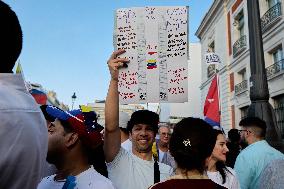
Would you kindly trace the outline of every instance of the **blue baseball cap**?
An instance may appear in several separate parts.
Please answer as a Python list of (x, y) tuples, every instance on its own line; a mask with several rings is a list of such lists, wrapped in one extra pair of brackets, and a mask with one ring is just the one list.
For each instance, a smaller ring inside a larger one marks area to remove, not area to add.
[(93, 111), (88, 112), (84, 112), (80, 109), (73, 110), (69, 111), (65, 111), (59, 108), (52, 106), (47, 106), (46, 108), (46, 112), (51, 116), (57, 119), (68, 122), (69, 124), (76, 133), (78, 133), (79, 137), (82, 141), (85, 144), (91, 147), (95, 147), (102, 143), (102, 137), (100, 133), (100, 132), (103, 128), (102, 126), (97, 123), (97, 114)]

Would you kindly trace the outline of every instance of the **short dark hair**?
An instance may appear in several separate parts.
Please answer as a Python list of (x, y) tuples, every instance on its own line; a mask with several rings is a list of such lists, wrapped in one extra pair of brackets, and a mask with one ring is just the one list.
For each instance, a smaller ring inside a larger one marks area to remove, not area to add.
[(147, 110), (138, 110), (132, 114), (130, 119), (127, 125), (127, 130), (131, 133), (134, 126), (134, 125), (139, 124), (143, 124), (150, 125), (152, 127), (155, 134), (158, 132), (159, 116), (157, 113)]
[(74, 129), (73, 128), (68, 121), (64, 120), (58, 119), (63, 127), (65, 132), (65, 133), (69, 133), (74, 132)]
[[(210, 156), (212, 152), (216, 142), (213, 132), (213, 128), (209, 124), (203, 120), (198, 118), (194, 118), (188, 117), (190, 118), (185, 118), (178, 122), (175, 127), (174, 127), (169, 146), (169, 149), (177, 164), (179, 168), (186, 170), (190, 170), (197, 169), (201, 173), (203, 173), (206, 167), (205, 162), (206, 158)], [(185, 142), (190, 142), (190, 145), (186, 145)]]
[(240, 135), (237, 129), (231, 129), (228, 133), (228, 138), (229, 138), (231, 142), (239, 142), (240, 138)]
[(18, 19), (14, 11), (12, 11), (10, 7), (2, 1), (0, 1), (0, 27), (1, 25), (0, 34), (0, 40), (1, 58), (0, 73), (7, 73), (12, 72), (13, 67), (21, 52), (22, 46), (22, 32), (20, 24)]
[(256, 127), (261, 129), (261, 132), (259, 137), (265, 137), (266, 133), (266, 122), (261, 119), (257, 117), (247, 117), (243, 119), (242, 119), (239, 124), (239, 126), (245, 127), (247, 128), (252, 127)]

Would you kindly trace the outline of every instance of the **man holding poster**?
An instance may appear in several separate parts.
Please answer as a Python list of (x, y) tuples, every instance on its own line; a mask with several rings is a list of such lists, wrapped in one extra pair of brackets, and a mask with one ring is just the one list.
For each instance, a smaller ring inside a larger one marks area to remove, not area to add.
[(156, 113), (146, 110), (142, 110), (134, 112), (131, 117), (127, 127), (130, 132), (130, 138), (132, 142), (132, 152), (129, 152), (122, 148), (120, 144), (119, 113), (119, 103), (118, 80), (118, 69), (122, 68), (124, 63), (128, 62), (128, 59), (124, 58), (116, 58), (125, 52), (125, 50), (118, 50), (113, 53), (108, 62), (111, 78), (108, 92), (105, 105), (105, 130), (104, 149), (107, 165), (109, 177), (117, 189), (144, 189), (155, 183), (168, 178), (172, 173), (172, 168), (164, 164), (154, 161), (153, 155), (151, 150), (153, 145), (158, 128), (159, 117)]

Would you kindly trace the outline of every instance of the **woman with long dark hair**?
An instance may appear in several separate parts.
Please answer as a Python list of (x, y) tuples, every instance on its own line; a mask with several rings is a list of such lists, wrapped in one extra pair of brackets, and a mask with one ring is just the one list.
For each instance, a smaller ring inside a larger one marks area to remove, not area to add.
[(232, 168), (225, 166), (226, 157), (226, 153), (229, 151), (226, 145), (226, 139), (222, 131), (218, 130), (214, 130), (214, 137), (216, 141), (213, 151), (211, 155), (207, 160), (207, 174), (210, 179), (218, 184), (223, 186), (229, 189), (238, 189), (240, 188), (238, 179), (235, 172)]
[(170, 142), (169, 149), (172, 156), (173, 156), (177, 166), (176, 175), (163, 182), (158, 183), (149, 188), (154, 189), (183, 189), (192, 188), (221, 189), (226, 188), (215, 183), (207, 177), (206, 170), (206, 160), (211, 154), (213, 150), (216, 141), (214, 137), (212, 127), (202, 120), (197, 118), (185, 118), (175, 125)]

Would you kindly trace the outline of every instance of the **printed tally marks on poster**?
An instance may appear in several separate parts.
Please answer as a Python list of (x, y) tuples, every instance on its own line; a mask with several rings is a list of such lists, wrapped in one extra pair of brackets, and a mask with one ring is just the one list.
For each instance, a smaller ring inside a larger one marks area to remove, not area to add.
[(120, 57), (127, 57), (130, 61), (127, 68), (120, 69), (118, 88), (119, 86), (120, 103), (136, 103), (159, 102), (187, 102), (187, 92), (188, 72), (187, 68), (188, 50), (188, 7), (141, 7), (139, 8), (128, 8), (118, 9), (116, 13), (114, 39), (114, 44), (116, 49), (125, 49), (127, 52)]

